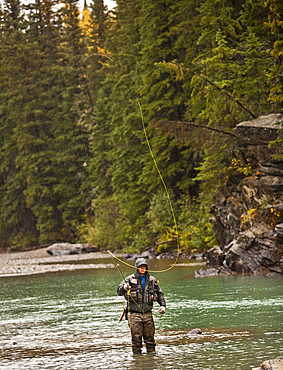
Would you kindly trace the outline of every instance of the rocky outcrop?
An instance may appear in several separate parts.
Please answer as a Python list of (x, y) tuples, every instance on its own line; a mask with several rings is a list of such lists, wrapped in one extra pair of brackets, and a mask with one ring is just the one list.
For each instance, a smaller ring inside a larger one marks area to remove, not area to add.
[(211, 220), (218, 244), (207, 253), (209, 264), (213, 267), (221, 266), (222, 270), (230, 271), (238, 273), (269, 274), (283, 274), (283, 161), (276, 160), (274, 155), (283, 154), (268, 145), (271, 140), (275, 140), (283, 121), (283, 116), (279, 114), (272, 114), (254, 120), (240, 123), (233, 131), (238, 141), (238, 149), (252, 165), (253, 170), (250, 176), (245, 178), (238, 175), (232, 176), (224, 187), (218, 192), (215, 205), (210, 208), (213, 216)]
[(208, 260), (210, 265), (215, 266), (219, 266), (223, 263), (224, 257), (223, 251), (218, 245), (216, 246), (207, 251), (206, 256)]
[(258, 368), (254, 368), (251, 370), (283, 370), (283, 360), (281, 359), (275, 359), (273, 360), (268, 360), (264, 362)]

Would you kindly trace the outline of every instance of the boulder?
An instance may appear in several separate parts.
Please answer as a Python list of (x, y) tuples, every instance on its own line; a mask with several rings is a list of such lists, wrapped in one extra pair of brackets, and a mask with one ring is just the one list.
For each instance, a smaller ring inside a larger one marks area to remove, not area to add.
[(156, 254), (155, 256), (155, 252), (154, 249), (148, 249), (150, 250), (143, 251), (140, 255), (141, 258), (151, 259), (155, 258)]
[(190, 259), (197, 260), (202, 260), (206, 258), (206, 255), (202, 252), (198, 252), (200, 253), (193, 253), (190, 255)]
[(251, 370), (283, 370), (283, 359), (274, 359), (272, 360), (268, 360), (264, 362), (258, 368), (254, 368)]
[(195, 328), (195, 329), (190, 330), (188, 334), (189, 335), (201, 335), (202, 333), (202, 332), (199, 328)]
[(128, 253), (126, 254), (125, 258), (130, 260), (134, 260), (138, 258), (140, 258), (151, 259), (156, 258), (157, 253), (155, 252), (154, 248), (151, 248), (144, 251), (140, 254), (136, 254)]
[(82, 244), (61, 243), (57, 243), (50, 245), (46, 250), (48, 254), (55, 256), (71, 255), (75, 254), (79, 254), (98, 251), (96, 250), (99, 250), (94, 246)]
[(213, 276), (217, 276), (219, 272), (217, 268), (205, 269), (207, 268), (201, 268), (200, 270), (196, 270), (194, 276), (197, 277), (204, 277)]
[(82, 251), (84, 253), (98, 252), (99, 250), (95, 245), (83, 244)]

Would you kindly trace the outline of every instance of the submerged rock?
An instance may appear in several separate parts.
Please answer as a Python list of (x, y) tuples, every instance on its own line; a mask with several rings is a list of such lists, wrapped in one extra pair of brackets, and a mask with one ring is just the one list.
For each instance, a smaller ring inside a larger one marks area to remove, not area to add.
[(283, 370), (283, 359), (274, 359), (272, 360), (268, 360), (264, 362), (258, 368), (254, 368), (251, 370)]

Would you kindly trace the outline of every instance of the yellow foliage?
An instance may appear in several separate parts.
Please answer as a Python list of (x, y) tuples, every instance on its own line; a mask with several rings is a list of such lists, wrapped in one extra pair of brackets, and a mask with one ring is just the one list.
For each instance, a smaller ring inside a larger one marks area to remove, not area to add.
[(82, 14), (82, 18), (80, 20), (80, 26), (82, 30), (84, 35), (90, 37), (91, 33), (90, 23), (91, 15), (90, 11), (86, 8), (84, 8)]
[(244, 224), (248, 222), (250, 222), (254, 220), (257, 214), (256, 211), (258, 210), (254, 209), (249, 209), (242, 217), (242, 223)]
[(236, 158), (232, 158), (231, 163), (230, 169), (236, 170), (241, 173), (245, 175), (246, 176), (250, 175), (252, 170), (252, 167), (250, 163), (248, 163), (245, 165), (243, 165), (240, 159)]

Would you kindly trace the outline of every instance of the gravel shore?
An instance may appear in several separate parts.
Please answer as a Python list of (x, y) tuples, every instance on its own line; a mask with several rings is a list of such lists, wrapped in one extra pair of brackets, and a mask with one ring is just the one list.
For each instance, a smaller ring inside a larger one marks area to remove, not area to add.
[[(110, 254), (106, 251), (81, 254), (58, 256), (52, 256), (47, 253), (46, 248), (42, 248), (36, 250), (12, 253), (0, 253), (0, 277), (8, 276), (36, 274), (50, 272), (69, 270), (90, 269), (116, 267), (113, 263), (108, 264), (92, 263), (75, 263), (78, 261), (85, 261), (93, 259), (109, 258)], [(117, 257), (123, 257), (123, 254), (116, 254)]]

